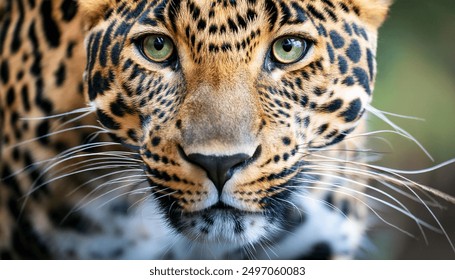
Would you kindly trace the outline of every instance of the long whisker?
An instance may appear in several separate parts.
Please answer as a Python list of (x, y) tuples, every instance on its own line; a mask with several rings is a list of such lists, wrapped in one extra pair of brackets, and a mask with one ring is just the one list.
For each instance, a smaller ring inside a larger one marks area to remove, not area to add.
[[(383, 174), (370, 170), (366, 169), (362, 169), (350, 168), (346, 166), (341, 166), (325, 164), (314, 165), (306, 166), (310, 169), (317, 170), (330, 171), (344, 174), (345, 173), (358, 175), (365, 176), (370, 179), (373, 179), (381, 183), (386, 186), (391, 186), (390, 184), (386, 184), (385, 180), (381, 180)], [(390, 187), (395, 190), (401, 194), (415, 201), (420, 202), (416, 197), (410, 194), (398, 189)], [(430, 204), (435, 207), (441, 208), (441, 205), (436, 202), (431, 196), (432, 202), (425, 202)], [(397, 179), (396, 183), (403, 186), (403, 187), (407, 187), (405, 183), (407, 183)]]
[(376, 110), (380, 112), (385, 115), (387, 115), (404, 119), (408, 119), (420, 121), (425, 121), (425, 119), (418, 117), (405, 115), (393, 113), (394, 112), (389, 112), (382, 110), (380, 110), (376, 108)]
[[(93, 194), (93, 191), (88, 194), (81, 199), (78, 204), (75, 205), (67, 214), (63, 219), (63, 221), (68, 218), (71, 214), (81, 210), (93, 202), (103, 197), (108, 195), (113, 192), (118, 191), (118, 190), (130, 187), (131, 185), (135, 185), (139, 184), (143, 182), (142, 180), (139, 180), (135, 182), (130, 182), (129, 184), (120, 186), (103, 193), (99, 196), (95, 197), (92, 199), (84, 203), (81, 203), (91, 194)], [(119, 196), (114, 198), (117, 198), (128, 193), (128, 192), (124, 192), (126, 193), (123, 193)], [(108, 200), (111, 201), (113, 200)], [(104, 203), (103, 206), (105, 205)]]
[(370, 104), (365, 104), (365, 110), (369, 112), (383, 121), (389, 125), (395, 130), (401, 134), (404, 137), (410, 140), (416, 144), (426, 155), (430, 160), (434, 161), (433, 157), (430, 154), (417, 139), (416, 139), (409, 133), (394, 123), (381, 111), (375, 108)]
[[(418, 188), (432, 194), (449, 202), (455, 205), (455, 198), (449, 195), (435, 189), (423, 185), (415, 182), (399, 174), (399, 173), (406, 174), (407, 171), (400, 170), (388, 168), (376, 165), (358, 162), (354, 162), (346, 160), (342, 160), (335, 158), (325, 156), (321, 155), (313, 154), (313, 156), (328, 159), (328, 160), (343, 163), (347, 163), (357, 165), (364, 167), (381, 171), (388, 173), (389, 174), (381, 174), (381, 179), (385, 179), (400, 183), (401, 181), (397, 179), (390, 176), (391, 175), (395, 176), (400, 179), (410, 183), (410, 186)], [(453, 159), (440, 164), (435, 167), (439, 168), (455, 162), (455, 159)], [(417, 174), (435, 170), (435, 168), (428, 168), (421, 171), (415, 171), (415, 173), (409, 173), (412, 174)], [(317, 160), (310, 160), (313, 162), (317, 162)]]
[[(53, 175), (61, 173), (64, 171), (72, 168), (79, 165), (86, 164), (82, 167), (89, 171), (91, 170), (86, 167), (103, 166), (99, 169), (105, 169), (118, 167), (122, 167), (123, 165), (131, 167), (137, 167), (137, 164), (133, 164), (131, 163), (127, 164), (127, 161), (119, 161), (121, 160), (114, 161), (94, 162), (96, 163), (87, 164), (89, 160), (84, 161), (86, 162), (80, 162), (68, 165), (66, 165), (60, 169), (54, 170), (54, 168), (65, 161), (60, 161), (51, 165), (42, 171), (38, 178), (34, 181), (32, 185), (32, 189), (38, 188), (51, 182), (68, 176), (85, 172), (84, 169), (74, 169), (69, 173), (59, 176), (58, 178), (50, 176), (51, 179), (37, 186), (36, 187), (36, 183), (40, 181), (45, 175), (51, 171), (55, 171)], [(82, 172), (75, 172), (80, 171)]]
[(64, 122), (60, 124), (56, 127), (53, 129), (58, 130), (63, 127), (71, 123), (73, 123), (90, 115), (94, 113), (94, 111), (89, 111), (81, 115), (75, 117)]
[[(91, 184), (94, 182), (111, 176), (117, 174), (117, 171), (113, 171), (115, 172), (110, 172), (106, 174), (93, 178), (85, 182), (77, 187), (73, 190), (67, 194), (67, 196), (71, 196), (81, 188), (83, 188), (83, 187)], [(137, 175), (125, 176), (117, 179), (131, 178), (135, 177), (139, 177), (146, 176), (143, 174), (135, 174)]]
[[(143, 183), (147, 181), (143, 179), (139, 180), (135, 180), (131, 182), (128, 182), (128, 184), (122, 185), (118, 187), (114, 188), (102, 193), (102, 194), (91, 199), (83, 204), (80, 205), (76, 207), (75, 211), (78, 211), (83, 208), (97, 200), (104, 197), (109, 195), (119, 190), (127, 188), (134, 185), (138, 185)], [(118, 198), (123, 196), (138, 192), (139, 194), (141, 190), (142, 189), (135, 189), (134, 191), (130, 192), (124, 192), (111, 198), (105, 202), (104, 202), (96, 207), (101, 208)], [(84, 201), (88, 196), (87, 194), (81, 201)], [(112, 183), (105, 183), (102, 185), (107, 186), (105, 185), (109, 185)], [(143, 188), (150, 190), (149, 186), (148, 188)], [(94, 192), (90, 192), (91, 195)]]
[[(439, 230), (433, 226), (418, 218), (409, 211), (399, 200), (392, 196), (378, 189), (363, 183), (357, 182), (357, 181), (346, 178), (340, 176), (332, 175), (333, 178), (341, 179), (360, 186), (374, 190), (389, 198), (400, 206), (399, 207), (376, 197), (368, 194), (364, 192), (353, 189), (343, 186), (330, 183), (311, 180), (300, 180), (300, 182), (307, 183), (314, 183), (331, 186), (337, 189), (340, 189), (348, 191), (352, 193), (360, 195), (387, 206), (397, 211), (414, 220), (418, 226), (422, 225), (434, 231), (438, 232)], [(308, 173), (310, 174), (320, 176), (330, 176), (330, 174), (326, 174), (314, 172)], [(425, 235), (421, 228), (421, 230), (424, 237)], [(304, 188), (309, 188), (305, 184)], [(325, 189), (330, 191), (333, 189)]]
[(90, 125), (82, 125), (80, 126), (76, 126), (68, 128), (53, 132), (48, 133), (44, 135), (26, 140), (18, 143), (17, 144), (6, 147), (7, 150), (11, 149), (31, 143), (41, 139), (60, 134), (67, 132), (76, 130), (81, 129), (87, 129), (91, 128), (101, 130), (108, 132), (108, 131), (98, 126)]
[[(388, 225), (411, 237), (415, 238), (415, 236), (409, 232), (389, 222), (384, 218), (375, 210), (369, 205), (358, 197), (352, 194), (352, 193), (341, 191), (338, 187), (336, 188), (331, 188), (329, 189), (321, 187), (309, 186), (305, 186), (306, 189), (311, 189), (329, 191), (337, 193), (351, 197), (355, 199), (364, 205), (376, 216), (383, 222)], [(356, 193), (354, 190), (347, 189), (348, 191)], [(359, 192), (356, 192), (358, 193), (364, 195), (363, 193)], [(375, 197), (371, 197), (369, 198), (373, 198)]]
[[(83, 151), (88, 150), (93, 148), (102, 147), (113, 145), (121, 145), (113, 142), (99, 142), (97, 143), (89, 143), (80, 145), (69, 149), (57, 155), (52, 158), (34, 162), (16, 171), (7, 177), (3, 178), (6, 179), (15, 176), (23, 172), (28, 169), (34, 170), (38, 168), (38, 166), (47, 164), (48, 163), (55, 163), (58, 159), (67, 158), (68, 161), (70, 156)], [(104, 152), (105, 155), (111, 154), (116, 155), (120, 153), (136, 155), (135, 153), (132, 153), (120, 151), (112, 151), (108, 152)], [(96, 153), (90, 153), (85, 156), (93, 156), (98, 154)]]
[[(442, 225), (439, 220), (434, 213), (429, 207), (425, 201), (411, 188), (413, 186), (426, 191), (446, 200), (453, 203), (455, 202), (454, 198), (448, 195), (431, 188), (416, 183), (394, 172), (393, 170), (372, 165), (364, 163), (354, 163), (362, 166), (366, 166), (372, 169), (377, 169), (382, 171), (387, 172), (405, 181), (410, 183), (412, 185), (403, 184), (420, 202), (426, 209), (435, 221), (442, 232), (448, 241), (453, 251), (455, 252), (455, 248), (452, 242), (445, 229)], [(385, 179), (402, 182), (402, 181), (385, 174), (381, 174), (381, 179)], [(340, 162), (340, 160), (328, 157), (320, 156), (322, 155), (317, 155), (317, 156), (325, 158), (331, 161), (335, 161)], [(350, 161), (342, 161), (345, 163)]]
[(93, 112), (93, 109), (89, 107), (82, 107), (84, 108), (79, 108), (74, 110), (58, 114), (44, 116), (38, 117), (24, 117), (20, 118), (21, 120), (30, 121), (38, 120), (38, 121), (51, 119), (55, 118), (59, 118), (69, 116), (71, 115), (84, 113)]

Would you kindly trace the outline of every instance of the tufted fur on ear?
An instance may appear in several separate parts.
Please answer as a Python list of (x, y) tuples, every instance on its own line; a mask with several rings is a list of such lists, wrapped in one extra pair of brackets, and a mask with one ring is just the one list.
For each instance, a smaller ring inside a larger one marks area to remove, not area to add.
[(386, 18), (388, 13), (389, 8), (393, 1), (394, 0), (353, 0), (352, 2), (359, 8), (360, 16), (365, 22), (375, 28), (379, 28)]
[(114, 7), (121, 0), (78, 0), (79, 6), (84, 16), (84, 22), (86, 27), (90, 28), (97, 24), (99, 20), (101, 20), (110, 7)]

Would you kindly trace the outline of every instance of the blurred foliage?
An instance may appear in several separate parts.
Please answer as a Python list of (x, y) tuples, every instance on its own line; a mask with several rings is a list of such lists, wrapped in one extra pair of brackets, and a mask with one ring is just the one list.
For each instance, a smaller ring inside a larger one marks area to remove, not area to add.
[[(392, 9), (388, 20), (380, 31), (378, 53), (378, 76), (373, 105), (378, 108), (395, 113), (423, 118), (425, 122), (395, 120), (418, 139), (428, 149), (438, 162), (455, 156), (455, 6), (454, 0), (397, 0)], [(402, 148), (408, 149), (413, 147), (408, 145)]]
[[(373, 106), (381, 110), (424, 119), (424, 121), (404, 119), (390, 116), (390, 119), (410, 133), (425, 147), (434, 158), (434, 163), (411, 141), (392, 135), (381, 135), (391, 143), (379, 164), (385, 166), (409, 170), (421, 169), (455, 158), (455, 0), (395, 0), (388, 19), (380, 31), (377, 59), (378, 63), (378, 73), (374, 97)], [(455, 259), (455, 252), (451, 251), (449, 243), (442, 235), (429, 233), (428, 245), (422, 240), (422, 236), (416, 231), (416, 239), (410, 238), (389, 227), (381, 234), (373, 233), (373, 241), (378, 248), (370, 257), (379, 258)], [(455, 196), (455, 163), (439, 170), (416, 177), (418, 181), (449, 193)], [(444, 205), (448, 208), (439, 216), (450, 237), (455, 241), (455, 205)], [(369, 121), (373, 130), (391, 128), (372, 117)], [(400, 224), (400, 218), (393, 222), (408, 231), (409, 219)], [(413, 212), (420, 217), (419, 212)]]

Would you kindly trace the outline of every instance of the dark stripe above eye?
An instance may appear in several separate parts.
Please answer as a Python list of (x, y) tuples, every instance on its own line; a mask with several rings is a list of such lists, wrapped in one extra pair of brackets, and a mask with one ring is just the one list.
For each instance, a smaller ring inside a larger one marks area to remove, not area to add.
[(297, 23), (302, 23), (306, 21), (307, 19), (307, 18), (306, 14), (304, 10), (301, 6), (294, 2), (293, 1), (292, 6), (296, 14), (296, 16), (294, 22)]
[(273, 30), (275, 24), (278, 18), (278, 10), (276, 4), (271, 0), (266, 0), (266, 10), (269, 16), (269, 30)]
[(171, 0), (169, 5), (168, 6), (168, 11), (167, 9), (169, 21), (170, 22), (173, 29), (175, 31), (177, 30), (176, 21), (177, 23), (176, 18), (177, 16), (180, 11), (181, 5), (181, 0)]

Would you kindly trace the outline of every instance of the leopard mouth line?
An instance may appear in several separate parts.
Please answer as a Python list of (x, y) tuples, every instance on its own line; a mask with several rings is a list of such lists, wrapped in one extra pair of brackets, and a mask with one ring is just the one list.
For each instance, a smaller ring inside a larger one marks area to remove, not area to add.
[[(192, 212), (182, 212), (178, 211), (170, 215), (171, 222), (174, 220), (172, 216), (178, 216), (178, 220), (187, 219), (193, 219), (202, 218), (207, 221), (208, 219), (210, 224), (214, 223), (210, 219), (220, 218), (224, 220), (234, 219), (242, 217), (266, 217), (265, 211), (258, 211), (256, 212), (252, 211), (248, 211), (236, 208), (219, 201), (215, 204), (211, 206), (201, 210)], [(178, 222), (173, 224), (180, 224), (181, 221)]]
[(220, 213), (227, 212), (225, 213), (244, 214), (260, 214), (263, 212), (261, 211), (256, 211), (258, 212), (244, 210), (228, 205), (221, 201), (218, 201), (217, 203), (211, 206), (201, 210), (183, 214), (185, 215), (189, 214), (190, 215), (198, 215), (216, 211), (216, 212)]

